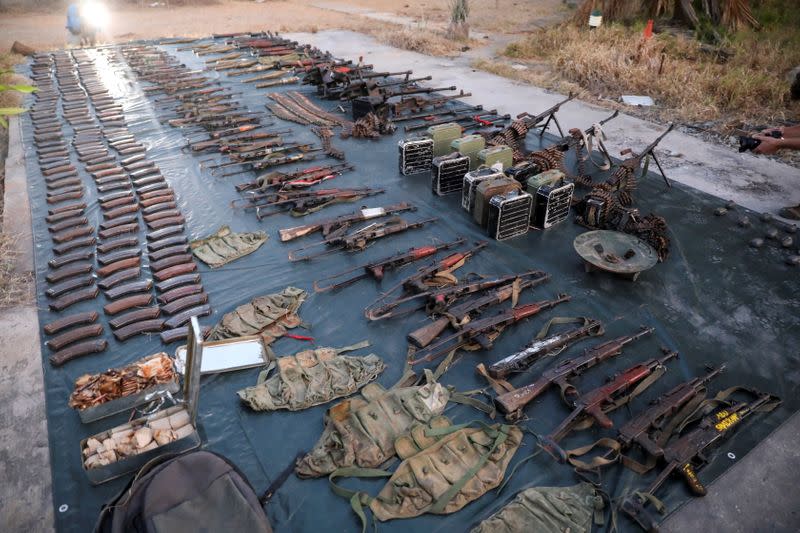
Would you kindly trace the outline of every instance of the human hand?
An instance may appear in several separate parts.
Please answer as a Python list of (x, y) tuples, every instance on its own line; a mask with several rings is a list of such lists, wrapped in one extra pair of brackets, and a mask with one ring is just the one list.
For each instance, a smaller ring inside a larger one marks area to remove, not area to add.
[(772, 136), (773, 136), (773, 132), (777, 132), (776, 131), (780, 133), (780, 137), (784, 137), (784, 128), (785, 127), (782, 126), (778, 127), (773, 127), (765, 129), (758, 133), (761, 135)]
[(754, 153), (767, 155), (776, 153), (782, 146), (782, 139), (777, 139), (769, 135), (757, 134), (752, 137), (761, 141), (761, 143), (753, 151)]

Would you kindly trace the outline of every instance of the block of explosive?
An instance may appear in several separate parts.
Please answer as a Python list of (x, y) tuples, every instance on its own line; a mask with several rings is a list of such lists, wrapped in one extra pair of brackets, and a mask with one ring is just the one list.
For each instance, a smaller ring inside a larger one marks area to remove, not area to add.
[(495, 179), (504, 177), (503, 172), (494, 168), (482, 168), (468, 172), (464, 177), (462, 191), (462, 208), (471, 213), (474, 207), (475, 197), (475, 193), (479, 184), (488, 179)]
[(469, 157), (454, 152), (446, 156), (437, 157), (433, 159), (432, 168), (432, 178), (431, 185), (433, 193), (439, 196), (461, 192), (465, 175), (469, 170)]
[(399, 168), (401, 173), (406, 176), (430, 171), (434, 155), (434, 141), (429, 138), (420, 137), (401, 140), (398, 144), (399, 154)]
[(452, 141), (450, 146), (452, 151), (457, 151), (461, 154), (470, 157), (470, 170), (477, 169), (480, 164), (478, 153), (485, 148), (485, 140), (483, 136), (476, 134), (468, 135)]
[(453, 150), (451, 146), (452, 141), (461, 137), (463, 132), (461, 126), (456, 123), (447, 123), (429, 127), (427, 130), (427, 136), (433, 140), (434, 144), (434, 157), (442, 156), (450, 154)]
[(516, 191), (509, 192), (492, 197), (489, 203), (489, 209), (487, 223), (487, 232), (489, 236), (497, 240), (504, 240), (523, 235), (528, 232), (533, 200), (531, 195), (526, 192)]
[(502, 164), (503, 169), (510, 168), (513, 164), (513, 151), (510, 147), (503, 145), (486, 147), (478, 152), (478, 157), (481, 165), (488, 166), (490, 167), (498, 163)]
[(506, 177), (496, 179), (483, 181), (476, 188), (474, 205), (472, 213), (473, 219), (482, 227), (486, 228), (488, 217), (490, 200), (495, 196), (505, 194), (512, 191), (516, 191), (520, 190), (520, 185), (513, 179)]

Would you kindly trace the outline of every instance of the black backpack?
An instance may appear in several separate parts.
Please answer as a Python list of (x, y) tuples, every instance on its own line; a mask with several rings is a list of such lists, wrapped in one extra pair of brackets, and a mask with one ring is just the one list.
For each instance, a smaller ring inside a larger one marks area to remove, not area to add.
[(164, 533), (234, 531), (238, 532), (273, 533), (258, 497), (247, 479), (235, 466), (222, 456), (202, 449), (183, 454), (158, 458), (145, 465), (119, 495), (103, 507), (94, 533)]

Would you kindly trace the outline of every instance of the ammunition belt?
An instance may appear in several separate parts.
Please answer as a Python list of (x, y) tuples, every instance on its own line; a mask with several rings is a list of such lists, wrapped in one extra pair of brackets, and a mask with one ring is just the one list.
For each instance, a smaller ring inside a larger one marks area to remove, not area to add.
[(285, 108), (289, 113), (304, 120), (308, 124), (313, 124), (319, 126), (333, 126), (335, 123), (315, 115), (309, 112), (301, 106), (297, 104), (291, 99), (284, 94), (270, 94), (269, 97), (274, 101)]

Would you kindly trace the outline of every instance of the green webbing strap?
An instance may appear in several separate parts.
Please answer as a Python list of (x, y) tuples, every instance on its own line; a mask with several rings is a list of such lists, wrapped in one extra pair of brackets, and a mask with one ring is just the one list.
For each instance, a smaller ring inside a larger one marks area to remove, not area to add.
[[(469, 393), (461, 393), (451, 389), (451, 392), (449, 400), (456, 403), (470, 406), (488, 415), (493, 420), (496, 418), (497, 411), (493, 404), (488, 404), (470, 396)], [(483, 393), (482, 389), (474, 393), (484, 394)]]
[[(541, 446), (535, 452), (523, 458), (514, 466), (509, 474), (497, 490), (497, 494), (499, 495), (514, 475), (519, 467), (528, 461), (540, 454), (543, 450)], [(525, 426), (519, 425), (518, 426), (523, 432), (531, 434), (539, 442), (541, 442), (541, 437), (536, 433)]]
[(432, 375), (437, 382), (438, 380), (450, 367), (453, 362), (455, 355), (458, 350), (458, 348), (451, 350), (438, 366), (436, 368)]
[(336, 484), (334, 480), (340, 477), (357, 477), (370, 478), (391, 477), (392, 473), (384, 470), (378, 469), (355, 467), (346, 467), (337, 469), (329, 475), (329, 483), (333, 492), (337, 495), (349, 500), (352, 508), (359, 518), (362, 525), (362, 533), (366, 533), (367, 519), (363, 507), (369, 506), (374, 498), (363, 492), (350, 490)]
[[(617, 462), (620, 456), (621, 444), (617, 441), (611, 438), (606, 437), (600, 439), (589, 445), (572, 449), (565, 452), (568, 463), (574, 467), (583, 470), (594, 470), (607, 465), (612, 464)], [(603, 447), (609, 450), (607, 453), (601, 456), (597, 456), (587, 462), (576, 458), (589, 454), (595, 447)]]
[[(496, 435), (493, 443), (490, 449), (484, 454), (480, 458), (475, 465), (469, 469), (465, 475), (455, 483), (441, 496), (434, 503), (429, 512), (435, 514), (441, 514), (446, 506), (452, 499), (477, 473), (486, 463), (489, 458), (500, 444), (504, 443), (507, 439), (510, 426), (506, 425), (502, 425), (499, 430), (492, 430)], [(489, 432), (489, 428), (485, 426), (484, 431), (491, 436)]]
[(370, 340), (364, 340), (360, 342), (352, 345), (334, 349), (336, 354), (340, 354), (356, 350), (370, 346)]
[(559, 325), (573, 323), (580, 323), (584, 326), (588, 325), (591, 320), (587, 317), (553, 317), (544, 325), (534, 338), (536, 340), (540, 340), (547, 336), (550, 329), (553, 325)]
[(648, 502), (653, 505), (656, 510), (662, 515), (666, 513), (667, 509), (666, 505), (658, 498), (651, 493), (645, 492), (635, 491), (634, 495), (639, 498), (640, 502), (643, 504)]
[(417, 379), (417, 375), (416, 374), (407, 360), (406, 359), (401, 377), (388, 389), (402, 388), (410, 386), (416, 383)]
[(628, 403), (648, 388), (666, 372), (666, 367), (661, 366), (652, 372), (633, 389), (633, 391), (626, 395), (624, 395), (611, 404), (609, 408), (604, 410), (606, 413), (614, 410)]

